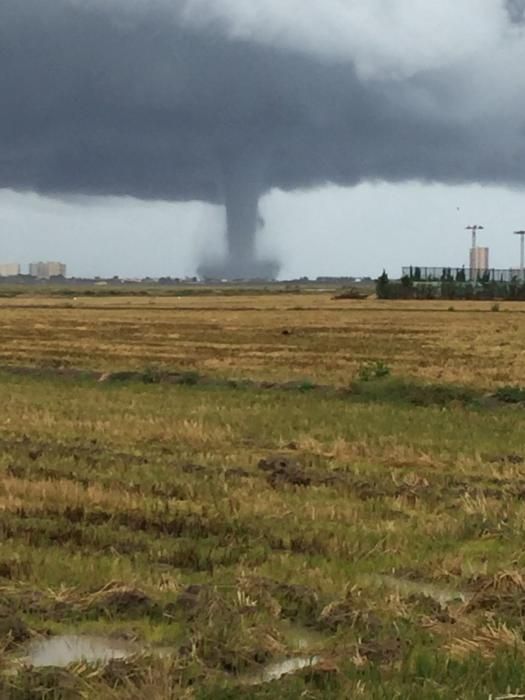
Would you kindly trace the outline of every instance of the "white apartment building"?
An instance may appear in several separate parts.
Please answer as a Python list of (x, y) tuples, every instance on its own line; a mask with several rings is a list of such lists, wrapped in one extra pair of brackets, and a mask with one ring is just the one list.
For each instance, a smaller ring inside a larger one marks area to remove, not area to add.
[(20, 274), (20, 265), (17, 263), (0, 263), (0, 277), (9, 277), (16, 276)]
[(40, 261), (29, 264), (29, 274), (40, 279), (48, 279), (57, 276), (66, 276), (66, 265), (62, 263), (52, 261), (44, 262)]

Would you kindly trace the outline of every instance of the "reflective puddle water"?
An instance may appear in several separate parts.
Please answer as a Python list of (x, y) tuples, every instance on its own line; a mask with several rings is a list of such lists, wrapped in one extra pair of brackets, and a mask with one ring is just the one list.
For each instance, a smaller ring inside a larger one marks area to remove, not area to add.
[(394, 576), (378, 575), (362, 576), (363, 583), (371, 583), (377, 585), (381, 585), (395, 590), (399, 593), (403, 595), (421, 594), (433, 599), (442, 605), (455, 602), (466, 602), (471, 596), (463, 592), (432, 584), (403, 579), (399, 579)]
[(248, 680), (249, 684), (258, 685), (256, 684), (267, 683), (273, 681), (278, 680), (284, 676), (297, 672), (297, 671), (312, 667), (319, 663), (321, 657), (313, 656), (304, 656), (292, 658), (269, 664), (262, 669), (257, 674), (253, 674)]
[[(83, 662), (97, 664), (104, 664), (114, 659), (123, 659), (145, 651), (140, 645), (129, 642), (98, 636), (63, 635), (33, 642), (28, 647), (25, 655), (19, 659), (22, 663), (36, 667), (46, 667), (50, 666), (65, 667), (71, 664)], [(271, 663), (264, 667), (257, 673), (245, 679), (250, 684), (268, 683), (300, 670), (315, 666), (321, 659), (317, 656), (302, 656)], [(161, 656), (165, 656), (167, 652), (165, 648), (154, 651)]]
[(88, 636), (64, 635), (34, 642), (29, 646), (23, 660), (26, 663), (36, 667), (52, 666), (65, 667), (70, 664), (79, 662), (100, 663), (105, 663), (113, 659), (122, 659), (138, 653), (142, 650), (139, 646), (125, 641), (102, 637)]

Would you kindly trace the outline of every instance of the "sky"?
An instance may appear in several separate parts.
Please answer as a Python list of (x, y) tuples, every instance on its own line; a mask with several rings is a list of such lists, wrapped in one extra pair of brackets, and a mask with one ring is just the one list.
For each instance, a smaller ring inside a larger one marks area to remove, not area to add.
[[(385, 268), (393, 275), (399, 274), (403, 265), (461, 266), (468, 263), (469, 234), (464, 227), (475, 222), (486, 226), (479, 236), (478, 244), (490, 246), (491, 266), (505, 268), (519, 264), (519, 245), (512, 231), (525, 228), (525, 193), (519, 190), (475, 185), (456, 187), (411, 183), (403, 185), (367, 184), (352, 188), (326, 187), (306, 192), (290, 193), (275, 190), (264, 197), (261, 206), (265, 227), (260, 243), (263, 251), (286, 261), (280, 274), (282, 278), (325, 275), (376, 276)], [(221, 207), (197, 203), (145, 202), (130, 198), (89, 198), (83, 201), (64, 200), (3, 190), (0, 195), (0, 261), (62, 260), (68, 264), (68, 274), (77, 276), (172, 277), (194, 276), (202, 250), (220, 250), (224, 245), (224, 213)]]
[(525, 225), (522, 201), (525, 184), (525, 36), (525, 0), (308, 0), (127, 0), (2, 0), (0, 7), (0, 95), (4, 97), (0, 114), (0, 262), (59, 258), (68, 264), (70, 275), (191, 276), (198, 269), (220, 275), (279, 273), (280, 277), (378, 274), (384, 266), (394, 274), (404, 264), (454, 265), (467, 263), (466, 224), (479, 223), (487, 227), (480, 241), (491, 248), (493, 266), (512, 266), (517, 245), (510, 232)]

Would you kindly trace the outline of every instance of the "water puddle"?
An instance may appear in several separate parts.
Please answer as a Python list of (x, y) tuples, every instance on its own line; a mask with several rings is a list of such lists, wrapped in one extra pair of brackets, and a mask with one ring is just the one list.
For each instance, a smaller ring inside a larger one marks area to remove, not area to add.
[(63, 635), (33, 642), (28, 646), (25, 656), (20, 660), (24, 663), (36, 667), (43, 667), (50, 666), (65, 667), (70, 664), (82, 662), (104, 664), (113, 659), (123, 659), (144, 651), (140, 646), (129, 642), (103, 637), (89, 636)]
[(322, 660), (317, 656), (304, 656), (287, 659), (269, 664), (256, 674), (254, 674), (247, 680), (249, 684), (254, 685), (268, 683), (280, 679), (284, 676), (291, 674), (304, 669), (316, 666)]
[[(62, 635), (33, 642), (28, 647), (24, 656), (17, 659), (20, 663), (38, 668), (45, 667), (66, 667), (71, 664), (80, 663), (105, 664), (114, 659), (124, 659), (144, 652), (144, 648), (137, 644), (121, 640), (98, 636)], [(257, 685), (271, 682), (304, 669), (313, 667), (321, 661), (319, 656), (312, 655), (290, 658), (268, 664), (258, 672), (245, 678), (244, 683), (251, 685)], [(161, 656), (167, 652), (165, 650), (158, 650)]]
[(433, 584), (397, 578), (395, 576), (381, 575), (370, 575), (362, 577), (363, 582), (375, 585), (380, 585), (394, 590), (403, 595), (411, 595), (418, 594), (426, 596), (433, 599), (442, 605), (456, 602), (461, 603), (467, 602), (471, 596), (464, 592)]

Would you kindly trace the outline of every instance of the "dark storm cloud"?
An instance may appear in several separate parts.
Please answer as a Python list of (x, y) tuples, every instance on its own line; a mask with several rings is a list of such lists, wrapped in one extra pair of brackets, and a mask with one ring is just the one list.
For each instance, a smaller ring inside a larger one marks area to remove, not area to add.
[(525, 19), (525, 0), (507, 0), (507, 8), (511, 18), (512, 22), (523, 22)]
[[(293, 14), (296, 2), (266, 0), (254, 14), (244, 2), (212, 0), (126, 0), (3, 0), (0, 6), (0, 186), (50, 193), (127, 194), (142, 198), (180, 200), (198, 199), (227, 204), (230, 242), (240, 260), (251, 258), (259, 195), (271, 188), (296, 189), (330, 182), (348, 185), (368, 178), (395, 181), (417, 179), (450, 182), (482, 181), (522, 185), (525, 181), (525, 134), (520, 60), (525, 58), (519, 24), (524, 9), (522, 0), (465, 0), (466, 13), (443, 0), (433, 18), (414, 0), (415, 11), (394, 14), (378, 33), (373, 31), (386, 5), (403, 7), (406, 0), (369, 0), (371, 12), (359, 10), (359, 2), (349, 0), (346, 15), (336, 0), (312, 1), (312, 11), (304, 7), (304, 18)], [(481, 11), (471, 15), (472, 50), (457, 49), (458, 23), (469, 18), (468, 5)], [(426, 22), (442, 21), (443, 27), (428, 27), (428, 36), (418, 37)], [(319, 28), (314, 8), (334, 24)], [(450, 40), (437, 34), (451, 29)], [(394, 35), (388, 44), (386, 31)]]

